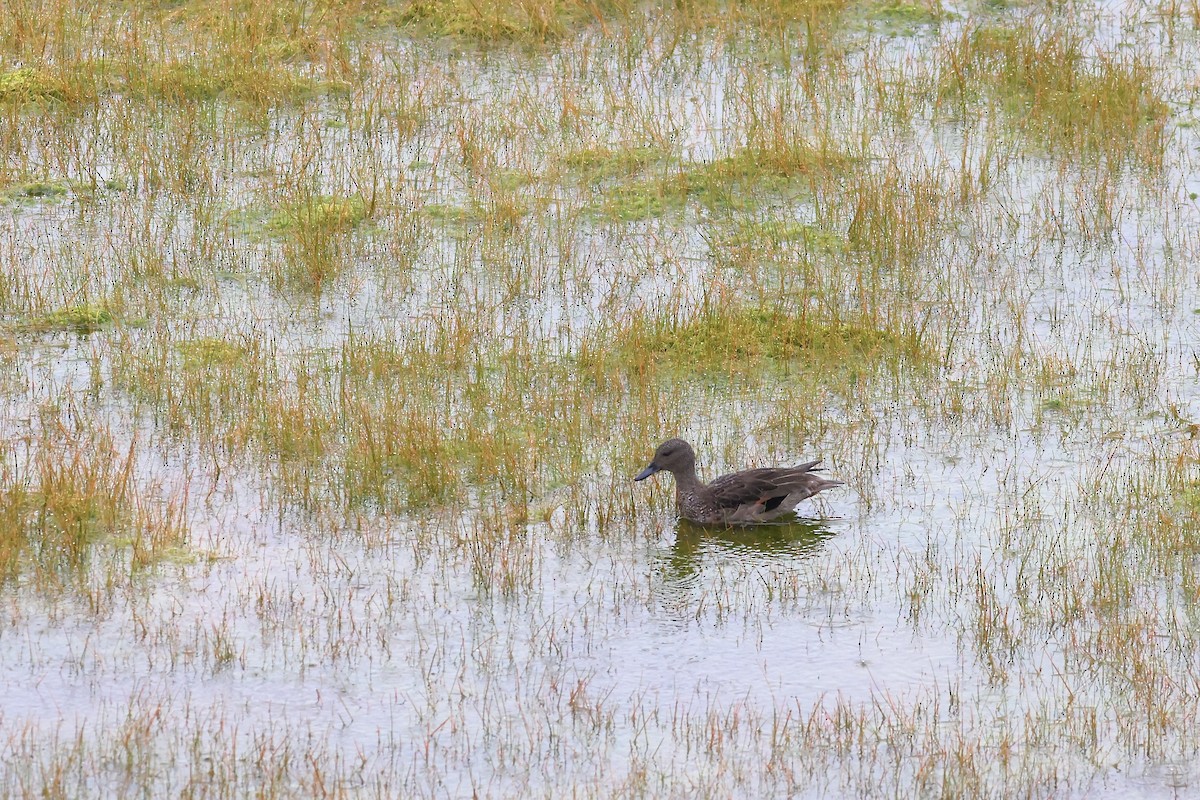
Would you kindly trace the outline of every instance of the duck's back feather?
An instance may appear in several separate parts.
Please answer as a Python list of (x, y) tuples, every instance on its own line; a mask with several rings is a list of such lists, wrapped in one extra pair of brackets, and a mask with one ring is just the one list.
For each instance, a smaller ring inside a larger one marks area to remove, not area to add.
[(798, 503), (819, 492), (843, 483), (813, 474), (820, 460), (815, 460), (795, 467), (755, 469), (721, 475), (697, 493), (699, 501), (694, 509), (683, 508), (685, 515), (702, 522), (761, 522), (770, 520), (792, 511)]

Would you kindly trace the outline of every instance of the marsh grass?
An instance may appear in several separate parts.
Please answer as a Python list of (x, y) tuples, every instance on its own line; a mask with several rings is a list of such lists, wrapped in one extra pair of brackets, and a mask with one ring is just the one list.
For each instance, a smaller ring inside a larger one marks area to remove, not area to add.
[(713, 225), (704, 230), (704, 240), (714, 265), (731, 274), (727, 281), (740, 287), (745, 296), (763, 298), (762, 302), (779, 302), (768, 299), (783, 295), (797, 302), (825, 305), (829, 313), (836, 316), (845, 312), (844, 305), (837, 299), (844, 293), (839, 287), (842, 260), (846, 257), (847, 243), (843, 233), (813, 224), (777, 217), (773, 214), (761, 219), (739, 218), (721, 225)]
[(739, 308), (713, 308), (684, 317), (636, 318), (598, 349), (585, 351), (584, 359), (609, 359), (623, 368), (642, 373), (665, 370), (669, 375), (684, 372), (727, 372), (733, 374), (763, 374), (769, 371), (809, 370), (817, 374), (825, 373), (831, 381), (842, 382), (846, 370), (853, 371), (878, 361), (901, 359), (915, 363), (929, 360), (930, 354), (914, 331), (899, 333), (874, 327), (865, 320), (826, 321), (782, 307), (743, 307)]
[[(727, 157), (708, 162), (683, 163), (672, 169), (666, 166), (661, 174), (614, 182), (587, 208), (593, 215), (613, 221), (632, 222), (680, 211), (692, 200), (709, 211), (749, 211), (765, 204), (789, 201), (808, 193), (814, 173), (847, 170), (854, 160), (839, 152), (820, 151), (801, 141), (777, 142), (770, 148), (747, 148)], [(629, 170), (635, 174), (643, 172), (659, 158), (653, 159), (638, 152), (595, 157), (586, 173), (594, 181)]]
[(277, 275), (279, 284), (296, 286), (307, 291), (319, 291), (343, 271), (346, 260), (346, 236), (368, 218), (369, 209), (362, 196), (343, 197), (310, 193), (301, 190), (298, 196), (271, 214), (266, 223), (268, 229), (280, 238), (284, 259), (284, 267)]
[[(617, 402), (616, 397), (590, 395), (560, 361), (491, 342), (480, 331), (467, 328), (432, 342), (353, 335), (339, 349), (308, 351), (281, 363), (253, 341), (208, 337), (178, 343), (172, 350), (157, 336), (117, 364), (124, 385), (134, 398), (147, 402), (168, 428), (196, 436), (205, 451), (223, 462), (250, 449), (277, 466), (281, 491), (287, 500), (314, 512), (323, 505), (346, 510), (370, 508), (391, 513), (461, 503), (472, 488), (484, 488), (499, 500), (521, 509), (545, 486), (575, 481), (588, 462), (582, 449), (583, 431), (604, 405)], [(540, 451), (536, 442), (558, 441), (553, 459)]]
[(65, 83), (47, 71), (32, 67), (22, 67), (0, 73), (0, 103), (13, 103), (20, 104), (46, 100), (65, 101), (68, 97), (68, 89)]
[(621, 0), (603, 0), (599, 2), (585, 2), (581, 0), (504, 0), (482, 4), (464, 0), (412, 0), (401, 7), (398, 20), (403, 23), (415, 23), (432, 33), (456, 36), (484, 42), (503, 40), (539, 42), (558, 38), (588, 23), (602, 21), (611, 16), (628, 13), (629, 5)]
[(5, 187), (0, 194), (6, 198), (18, 202), (34, 202), (64, 199), (72, 189), (71, 183), (67, 181), (49, 181), (32, 181)]
[(951, 215), (951, 197), (944, 177), (935, 171), (915, 169), (903, 174), (893, 166), (878, 172), (872, 171), (855, 175), (845, 193), (845, 207), (839, 208), (831, 203), (833, 213), (850, 214), (845, 229), (848, 249), (863, 256), (872, 267), (899, 273), (910, 271), (935, 242), (945, 235), (953, 235), (946, 227)]
[(175, 498), (160, 502), (136, 481), (136, 441), (122, 453), (106, 430), (74, 432), (65, 426), (62, 419), (49, 415), (36, 451), (23, 451), (11, 443), (0, 444), (0, 518), (5, 522), (0, 537), (0, 576), (8, 580), (29, 573), (37, 586), (77, 585), (95, 547), (130, 550), (132, 569), (144, 567), (170, 549), (178, 547), (187, 539), (181, 502)]
[(679, 4), (678, 22), (687, 29), (697, 29), (707, 26), (722, 25), (745, 26), (756, 31), (762, 30), (779, 35), (802, 29), (808, 33), (810, 47), (817, 36), (829, 33), (854, 6), (853, 0), (743, 0), (739, 2), (725, 3), (712, 0), (686, 0)]
[(870, 5), (868, 15), (870, 19), (883, 22), (909, 30), (914, 26), (935, 25), (947, 19), (950, 15), (939, 1), (921, 0), (917, 2), (908, 2), (904, 0), (886, 0)]
[(163, 63), (154, 69), (144, 71), (130, 66), (129, 71), (132, 78), (127, 85), (128, 91), (135, 96), (177, 103), (189, 103), (223, 98), (257, 104), (270, 104), (285, 101), (298, 101), (332, 89), (341, 89), (341, 84), (322, 82), (284, 70), (269, 62), (257, 65), (232, 62), (216, 63), (183, 61)]
[(94, 333), (101, 330), (114, 322), (114, 316), (107, 308), (101, 305), (87, 304), (56, 309), (40, 316), (17, 322), (13, 327), (17, 330), (34, 333), (71, 332), (82, 335)]
[(982, 26), (966, 28), (948, 52), (939, 93), (966, 117), (978, 97), (986, 97), (997, 104), (1018, 131), (1051, 150), (1069, 155), (1103, 156), (1116, 166), (1128, 163), (1156, 170), (1161, 168), (1162, 140), (1167, 111), (1155, 72), (1145, 60), (1129, 51), (1090, 53), (1083, 38), (1071, 30), (1050, 26), (1038, 28), (1031, 23), (1009, 28)]
[(626, 146), (605, 146), (582, 149), (569, 153), (562, 159), (562, 163), (569, 169), (579, 174), (582, 179), (591, 182), (622, 178), (641, 173), (656, 164), (670, 161), (672, 157), (671, 153), (663, 148), (650, 145), (630, 145)]
[[(1170, 113), (1191, 103), (1191, 41), (1135, 8), (983, 10), (987, 22), (947, 23), (941, 7), (807, 0), (633, 6), (621, 3), (298, 3), (203, 0), (157, 4), (0, 3), (0, 179), (6, 192), (0, 223), (0, 632), (21, 646), (4, 650), (0, 794), (658, 796), (1054, 796), (1172, 790), (1153, 770), (1194, 762), (1198, 577), (1195, 422), (1195, 206), (1186, 202), (1196, 143)], [(782, 531), (696, 537), (678, 522), (671, 483), (631, 483), (658, 441), (678, 433), (696, 443), (705, 474), (820, 457), (845, 486), (803, 507), (822, 521)]]

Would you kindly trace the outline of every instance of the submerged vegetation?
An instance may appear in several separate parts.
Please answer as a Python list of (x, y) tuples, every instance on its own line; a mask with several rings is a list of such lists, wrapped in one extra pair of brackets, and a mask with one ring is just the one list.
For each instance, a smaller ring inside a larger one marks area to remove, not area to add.
[[(1082, 796), (1195, 789), (1200, 521), (1197, 236), (1196, 16), (1191, 6), (1104, 7), (781, 0), (640, 4), (573, 0), (91, 3), (0, 3), (0, 633), (8, 638), (1, 670), (2, 795), (391, 796), (747, 796)], [(697, 442), (702, 474), (818, 459), (844, 486), (800, 507), (814, 517), (765, 531), (703, 531), (677, 523), (670, 484), (632, 484), (655, 445), (672, 434)]]

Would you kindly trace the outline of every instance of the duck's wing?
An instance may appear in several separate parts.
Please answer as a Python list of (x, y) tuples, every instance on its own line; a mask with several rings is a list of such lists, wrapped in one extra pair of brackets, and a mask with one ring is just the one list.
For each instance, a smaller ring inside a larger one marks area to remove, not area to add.
[(722, 475), (707, 486), (712, 505), (726, 513), (731, 521), (763, 521), (790, 511), (801, 501), (819, 492), (843, 483), (812, 473), (820, 461), (816, 460), (794, 467), (756, 469)]

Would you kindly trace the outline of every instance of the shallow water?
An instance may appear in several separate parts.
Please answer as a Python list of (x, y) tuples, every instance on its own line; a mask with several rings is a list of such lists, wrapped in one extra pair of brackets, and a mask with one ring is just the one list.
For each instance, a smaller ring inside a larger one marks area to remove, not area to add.
[[(140, 492), (185, 497), (186, 544), (148, 570), (131, 570), (127, 548), (97, 546), (78, 583), (48, 593), (28, 570), (3, 587), (0, 626), (0, 780), (4, 793), (280, 795), (545, 796), (1184, 796), (1195, 785), (1200, 676), (1195, 647), (1194, 552), (1172, 561), (1143, 553), (1156, 509), (1116, 503), (1144, 490), (1152, 503), (1196, 478), (1187, 425), (1200, 411), (1195, 350), (1200, 292), (1190, 266), (1199, 252), (1194, 129), (1173, 126), (1161, 175), (1091, 168), (985, 136), (991, 116), (969, 129), (918, 121), (910, 129), (873, 134), (872, 152), (910, 174), (927, 167), (946, 188), (983, 164), (999, 169), (985, 199), (954, 217), (920, 256), (922, 310), (950, 333), (938, 375), (869, 376), (857, 390), (826, 389), (816, 431), (786, 424), (810, 388), (799, 373), (716, 379), (701, 372), (662, 380), (684, 435), (697, 442), (705, 475), (820, 456), (846, 486), (820, 495), (793, 525), (727, 531), (698, 529), (675, 519), (667, 476), (642, 486), (606, 454), (644, 464), (614, 429), (591, 430), (589, 473), (528, 499), (529, 520), (508, 518), (489, 487), (473, 487), (449, 509), (311, 509), (286, 491), (280, 460), (203, 445), (166, 425), (123, 384), (119, 355), (205, 335), (262, 342), (289, 377), (307, 353), (335, 354), (350, 332), (432, 342), (452, 313), (467, 313), (498, 341), (539, 342), (560, 358), (622, 315), (702, 308), (707, 298), (746, 289), (716, 264), (705, 239), (716, 212), (698, 207), (633, 224), (581, 222), (579, 187), (537, 205), (521, 239), (426, 223), (414, 262), (398, 267), (389, 248), (415, 209), (400, 211), (355, 245), (354, 267), (314, 299), (277, 288), (268, 278), (280, 246), (228, 227), (194, 224), (193, 210), (118, 195), (87, 211), (76, 205), (14, 210), (0, 221), (2, 256), (58, 300), (104, 292), (130, 269), (121, 243), (148, 213), (163, 247), (200, 286), (171, 294), (160, 317), (91, 334), (21, 334), (0, 410), (0, 431), (19, 467), (42, 440), (46, 400), (61, 406), (65, 426), (103, 420), (127, 448), (135, 440)], [(591, 45), (543, 61), (518, 52), (475, 61), (444, 53), (416, 67), (419, 82), (449, 99), (414, 142), (329, 132), (318, 171), (338, 185), (345, 151), (371, 152), (419, 203), (458, 204), (473, 196), (472, 179), (453, 158), (453, 117), (502, 128), (502, 88), (534, 71), (521, 96), (552, 109), (560, 102), (558, 74), (605, 113), (615, 138), (627, 139), (606, 73), (667, 127), (678, 150), (699, 160), (729, 148), (741, 71), (758, 59), (701, 37), (671, 61), (654, 45), (631, 61)], [(290, 163), (312, 119), (274, 111), (261, 138), (230, 157), (219, 203), (231, 215), (270, 191), (249, 174)], [(1177, 51), (1162, 47), (1143, 8), (1098, 7), (1094, 46), (1112, 48), (1122, 35), (1113, 15), (1139, 14), (1137, 41), (1158, 61), (1178, 123), (1190, 120), (1192, 31)], [(950, 24), (910, 37), (858, 33), (864, 63), (913, 75), (930, 69), (937, 37), (957, 36)], [(823, 124), (855, 132), (873, 114), (867, 77), (855, 75), (842, 115)], [(767, 218), (814, 220), (812, 197), (762, 213)], [(538, 141), (500, 154), (500, 165), (523, 167), (539, 158)], [(63, 264), (88, 265), (57, 286), (47, 278)], [(784, 96), (795, 73), (784, 68), (766, 86)], [(333, 103), (316, 111), (316, 124), (338, 115)]]

